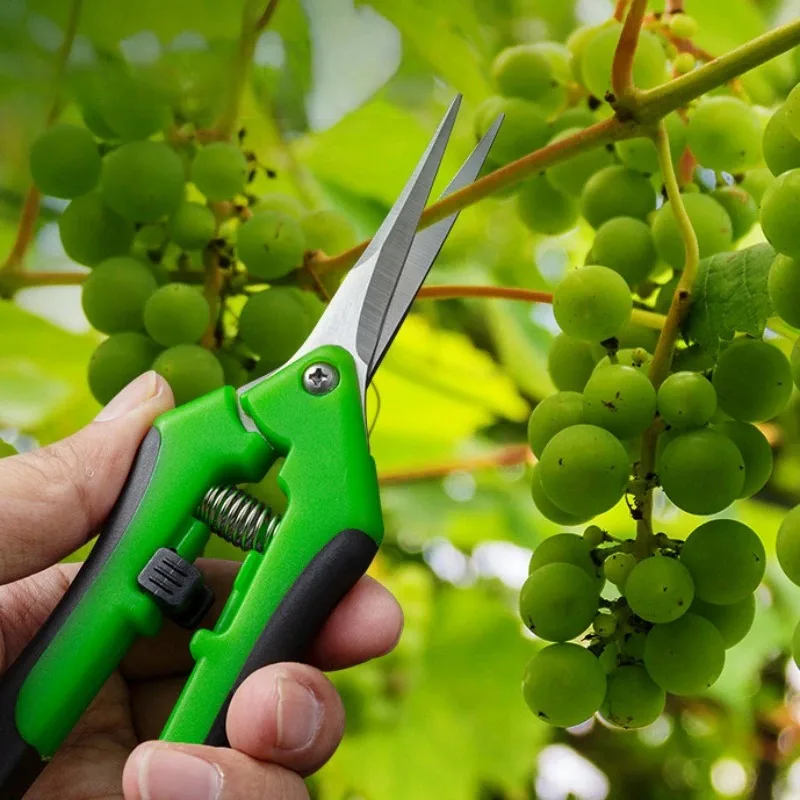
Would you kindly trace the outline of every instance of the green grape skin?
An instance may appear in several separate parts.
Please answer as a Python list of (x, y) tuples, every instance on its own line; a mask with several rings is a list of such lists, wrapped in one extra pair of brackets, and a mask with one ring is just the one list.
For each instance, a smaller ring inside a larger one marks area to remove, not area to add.
[(173, 282), (159, 288), (149, 296), (145, 304), (143, 317), (145, 329), (152, 339), (162, 346), (169, 347), (181, 344), (193, 344), (199, 342), (208, 327), (211, 318), (210, 309), (207, 301), (196, 287), (186, 284)]
[(47, 129), (38, 136), (31, 145), (30, 158), (30, 169), (34, 184), (43, 194), (68, 199), (85, 194), (95, 188), (99, 180), (101, 168), (101, 160), (98, 149), (91, 132), (84, 128), (66, 123), (59, 123)]
[(771, 264), (768, 280), (768, 290), (774, 311), (786, 322), (793, 327), (800, 327), (800, 261), (779, 253)]
[(492, 64), (492, 75), (499, 92), (506, 97), (516, 97), (535, 102), (546, 96), (551, 91), (559, 86), (549, 61), (536, 45), (522, 44), (506, 48), (499, 53)]
[(697, 599), (693, 602), (690, 612), (706, 618), (714, 625), (722, 636), (724, 647), (729, 649), (737, 644), (744, 638), (751, 628), (754, 620), (756, 607), (755, 596), (751, 594), (742, 600), (735, 603), (723, 605), (713, 604)]
[(792, 349), (790, 357), (790, 366), (793, 383), (800, 390), (800, 339), (798, 339)]
[(546, 175), (542, 173), (534, 176), (523, 183), (517, 194), (516, 203), (519, 219), (533, 232), (549, 235), (557, 235), (570, 229), (577, 224), (579, 213), (578, 205), (575, 200), (557, 189), (548, 181)]
[(613, 270), (603, 266), (593, 265), (570, 271), (555, 289), (553, 300), (553, 311), (556, 321), (563, 332), (572, 337), (597, 342), (614, 337), (629, 322), (632, 311), (632, 298), (625, 280)]
[(279, 192), (270, 192), (259, 197), (253, 209), (254, 213), (261, 211), (275, 211), (300, 221), (306, 212), (302, 202), (296, 198)]
[(90, 193), (72, 200), (58, 219), (59, 234), (64, 251), (73, 261), (86, 266), (92, 267), (104, 260), (127, 252), (133, 240), (134, 234), (133, 225), (106, 206), (98, 193)]
[(133, 222), (153, 222), (165, 215), (171, 214), (178, 206), (183, 198), (184, 186), (184, 170), (179, 156), (168, 146), (162, 142), (146, 141), (134, 141), (123, 145), (105, 157), (100, 184), (101, 193), (105, 203), (122, 217)]
[(640, 351), (644, 350), (647, 354), (654, 352), (659, 336), (659, 331), (636, 324), (631, 322), (622, 329), (617, 336), (618, 344), (620, 349)]
[(584, 421), (584, 398), (579, 392), (559, 392), (544, 399), (535, 407), (529, 419), (528, 428), (528, 440), (534, 455), (538, 458), (549, 440), (561, 430), (567, 427)]
[(597, 584), (580, 568), (568, 563), (551, 563), (537, 569), (529, 575), (520, 592), (520, 614), (524, 623), (537, 637), (549, 641), (566, 641), (577, 637), (590, 626), (598, 610), (599, 596)]
[(637, 347), (635, 348), (626, 348), (618, 350), (615, 357), (616, 361), (612, 362), (609, 355), (605, 355), (599, 360), (594, 368), (593, 372), (596, 372), (608, 366), (620, 365), (633, 368), (638, 372), (645, 374), (648, 372), (652, 359), (652, 355), (643, 348)]
[(800, 585), (800, 505), (792, 508), (785, 516), (779, 528), (776, 540), (776, 554), (780, 567), (786, 575), (793, 583)]
[(216, 389), (221, 388), (224, 384), (223, 368), (215, 355), (205, 348), (192, 344), (180, 344), (163, 351), (152, 364), (152, 368), (168, 382), (172, 390), (176, 405), (181, 405)]
[(606, 675), (602, 664), (590, 651), (574, 643), (560, 643), (547, 646), (534, 655), (526, 668), (523, 678), (523, 695), (528, 706), (537, 717), (557, 727), (571, 727), (586, 721), (601, 707), (606, 691)]
[(744, 484), (740, 493), (740, 498), (751, 497), (757, 493), (765, 486), (771, 475), (773, 466), (773, 454), (771, 445), (764, 435), (756, 426), (747, 423), (730, 420), (717, 425), (716, 429), (730, 438), (740, 451), (745, 465), (745, 477)]
[[(652, 139), (644, 137), (620, 141), (615, 144), (615, 150), (621, 162), (628, 168), (646, 175), (656, 174), (660, 169), (656, 147)], [(673, 162), (677, 162), (685, 150), (687, 138), (686, 125), (677, 113), (673, 112), (664, 118), (668, 133), (671, 158)]]
[(160, 130), (166, 129), (170, 123), (171, 115), (164, 97), (160, 91), (138, 76), (127, 74), (118, 69), (112, 71), (104, 70), (101, 79), (99, 102), (95, 112), (112, 131), (123, 141), (143, 140)]
[(741, 338), (735, 340), (720, 356), (712, 378), (717, 394), (720, 408), (732, 418), (746, 422), (763, 422), (776, 416), (786, 405), (791, 394), (792, 385), (790, 364), (785, 355), (772, 345), (760, 340)]
[(619, 652), (619, 648), (616, 642), (608, 640), (598, 658), (607, 676), (618, 666)]
[(617, 626), (617, 621), (614, 615), (605, 611), (600, 611), (593, 621), (592, 628), (595, 635), (601, 638), (609, 638), (615, 633)]
[(556, 505), (572, 514), (590, 516), (600, 514), (614, 506), (623, 495), (629, 475), (629, 458), (624, 446), (609, 432), (596, 426), (581, 424), (566, 428), (555, 435), (546, 445), (539, 463), (541, 471), (541, 483), (545, 493)]
[(559, 525), (572, 526), (577, 526), (590, 519), (593, 514), (575, 515), (563, 510), (554, 503), (545, 493), (541, 483), (540, 465), (536, 463), (531, 470), (531, 495), (536, 509), (547, 519)]
[(689, 371), (680, 371), (669, 375), (659, 388), (657, 397), (659, 414), (667, 425), (680, 430), (703, 427), (712, 419), (717, 407), (717, 398), (713, 385), (701, 374)]
[(755, 532), (745, 524), (732, 519), (714, 519), (704, 523), (694, 530), (687, 538), (681, 551), (680, 560), (690, 573), (694, 582), (696, 597), (706, 602), (721, 605), (740, 602), (755, 591), (763, 578), (766, 564), (766, 554), (763, 544)]
[[(739, 184), (739, 186), (751, 196), (759, 209), (764, 194), (771, 184), (774, 182), (775, 178), (771, 171), (766, 167), (762, 167), (747, 171)], [(798, 165), (800, 165), (800, 159), (798, 159)]]
[(581, 392), (585, 386), (594, 369), (596, 362), (590, 343), (560, 333), (553, 339), (547, 357), (547, 368), (550, 378), (557, 389), (561, 391), (568, 391)]
[(545, 113), (534, 103), (517, 98), (489, 97), (477, 110), (475, 119), (477, 136), (483, 136), (499, 115), (504, 114), (504, 121), (497, 135), (492, 148), (492, 159), (500, 165), (504, 165), (525, 155), (543, 146), (551, 136)]
[(220, 350), (215, 354), (223, 370), (224, 381), (225, 385), (229, 385), (237, 388), (247, 382), (248, 377), (248, 373), (240, 359), (230, 352)]
[(762, 143), (764, 160), (772, 175), (777, 177), (790, 170), (800, 168), (800, 140), (793, 136), (787, 125), (785, 109), (782, 107), (777, 110), (768, 121), (764, 130)]
[(703, 617), (689, 612), (673, 622), (655, 626), (646, 636), (644, 652), (644, 665), (653, 681), (667, 692), (682, 696), (698, 694), (715, 683), (721, 672), (725, 661), (725, 650), (722, 636), (713, 624)]
[(566, 45), (556, 41), (542, 41), (527, 45), (545, 58), (549, 65), (553, 76), (553, 83), (535, 102), (549, 114), (556, 112), (563, 108), (567, 102), (567, 93), (566, 86), (572, 79), (572, 53)]
[(632, 664), (618, 667), (608, 674), (606, 694), (599, 714), (611, 724), (624, 729), (635, 729), (644, 727), (655, 721), (663, 712), (666, 701), (666, 695), (663, 689), (656, 684), (642, 665)]
[(212, 211), (204, 205), (194, 202), (183, 202), (176, 210), (170, 219), (170, 232), (172, 240), (181, 249), (190, 251), (203, 249), (214, 238), (216, 227), (216, 220)]
[[(559, 191), (567, 196), (579, 197), (588, 179), (599, 170), (614, 164), (613, 154), (606, 147), (597, 147), (578, 153), (569, 159), (548, 169), (546, 173), (548, 181)], [(550, 140), (550, 144), (555, 143), (579, 132), (580, 128), (571, 128), (559, 132)]]
[(800, 228), (796, 223), (795, 211), (800, 203), (800, 169), (791, 169), (778, 176), (775, 181), (766, 191), (762, 199), (760, 215), (760, 221), (764, 234), (772, 246), (779, 252), (800, 260)]
[(642, 560), (630, 571), (624, 586), (624, 595), (632, 611), (644, 620), (655, 623), (666, 623), (674, 621), (688, 611), (694, 597), (694, 588), (692, 578), (687, 568), (675, 559), (659, 555), (655, 555)]
[[(710, 196), (696, 193), (684, 194), (682, 196), (685, 209), (695, 231), (701, 258), (732, 249), (733, 237), (733, 228), (730, 217), (722, 205)], [(682, 237), (670, 202), (666, 202), (655, 214), (652, 223), (652, 228), (656, 249), (660, 257), (676, 270), (682, 270), (685, 262), (685, 250)]]
[(596, 585), (599, 590), (604, 582), (598, 565), (592, 557), (591, 548), (582, 536), (570, 533), (559, 533), (547, 537), (540, 542), (533, 552), (529, 565), (529, 574), (542, 567), (554, 563), (567, 563), (584, 571)]
[(752, 196), (740, 186), (725, 186), (711, 191), (710, 196), (724, 208), (731, 220), (733, 242), (737, 241), (749, 232), (758, 219), (758, 205)]
[(562, 132), (568, 129), (579, 130), (589, 126), (593, 124), (597, 121), (594, 113), (589, 109), (585, 107), (575, 107), (566, 110), (551, 122), (551, 130), (554, 135)]
[(574, 29), (569, 35), (566, 41), (566, 46), (572, 55), (572, 76), (575, 81), (581, 82), (582, 66), (582, 59), (587, 47), (589, 43), (601, 29), (603, 25), (584, 25)]
[(583, 541), (592, 549), (599, 547), (602, 543), (606, 541), (606, 534), (598, 525), (589, 525), (584, 531), (582, 537)]
[(596, 229), (609, 219), (624, 216), (645, 220), (656, 207), (656, 198), (654, 189), (646, 176), (620, 165), (613, 165), (600, 170), (588, 179), (583, 189), (580, 200), (582, 215), (591, 226)]
[(744, 484), (744, 465), (742, 457), (738, 449), (729, 438), (707, 427), (682, 433), (667, 444), (661, 454), (658, 465), (661, 485), (668, 498), (679, 508), (688, 513), (706, 515), (720, 512), (738, 498)]
[(231, 199), (244, 192), (248, 171), (248, 165), (244, 155), (238, 147), (226, 142), (215, 142), (205, 146), (197, 152), (191, 166), (191, 180), (197, 188), (209, 201), (219, 202)]
[(100, 343), (91, 356), (88, 368), (88, 383), (92, 394), (99, 403), (105, 405), (131, 381), (149, 369), (160, 350), (159, 346), (142, 333), (128, 331), (114, 334)]
[(238, 256), (253, 276), (269, 281), (285, 276), (293, 269), (302, 265), (305, 248), (305, 241), (300, 224), (292, 218), (278, 212), (270, 211), (259, 211), (239, 227), (236, 244)]
[(320, 210), (307, 213), (299, 220), (305, 237), (306, 248), (310, 250), (318, 250), (330, 255), (345, 251), (353, 247), (359, 241), (355, 228), (347, 216), (336, 210)]
[(762, 125), (757, 113), (748, 104), (737, 98), (729, 96), (706, 97), (699, 102), (689, 118), (688, 127), (688, 144), (698, 161), (706, 168), (734, 173), (759, 166), (762, 155), (761, 143), (762, 137)]
[(92, 271), (83, 285), (81, 300), (84, 312), (91, 325), (98, 330), (110, 334), (125, 331), (143, 331), (143, 311), (148, 298), (157, 290), (157, 283), (151, 271), (137, 259), (127, 256), (119, 256), (105, 260)]
[(607, 557), (603, 564), (603, 573), (605, 578), (620, 589), (623, 588), (631, 572), (637, 564), (636, 558), (631, 554), (623, 552), (616, 552)]
[(615, 271), (624, 278), (628, 286), (632, 288), (647, 278), (656, 267), (657, 257), (652, 233), (646, 222), (630, 217), (616, 217), (605, 222), (597, 229), (592, 246), (593, 261)]
[(800, 93), (796, 85), (789, 93), (784, 103), (783, 108), (786, 125), (789, 131), (796, 139), (800, 139)]
[(799, 622), (794, 631), (792, 642), (792, 657), (796, 665), (800, 666), (800, 624)]
[(626, 660), (639, 663), (643, 662), (646, 639), (646, 632), (638, 629), (632, 629), (625, 632), (619, 644), (620, 655)]
[(685, 371), (690, 371), (702, 373), (710, 371), (713, 367), (715, 362), (712, 354), (702, 348), (698, 345), (690, 345), (690, 346), (677, 349), (673, 358), (673, 368), (676, 372)]
[[(586, 44), (581, 57), (581, 73), (583, 85), (598, 99), (602, 99), (606, 93), (611, 90), (611, 69), (615, 50), (623, 27), (618, 23), (602, 26)], [(667, 66), (666, 55), (658, 37), (648, 31), (641, 32), (633, 61), (633, 81), (638, 88), (648, 89), (667, 81)]]
[(585, 411), (585, 422), (604, 428), (621, 439), (628, 439), (639, 435), (651, 425), (655, 417), (656, 407), (656, 393), (652, 384), (642, 371), (631, 366), (614, 364), (595, 370), (584, 389)]

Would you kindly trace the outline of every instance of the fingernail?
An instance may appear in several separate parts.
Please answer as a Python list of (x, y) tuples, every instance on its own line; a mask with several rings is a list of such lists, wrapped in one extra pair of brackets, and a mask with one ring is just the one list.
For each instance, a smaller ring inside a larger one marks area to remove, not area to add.
[(321, 705), (311, 690), (289, 677), (279, 676), (277, 680), (277, 720), (276, 743), (278, 748), (288, 751), (302, 750), (308, 747), (316, 737), (320, 727), (322, 712)]
[(144, 748), (139, 760), (137, 775), (139, 794), (142, 800), (217, 800), (221, 797), (222, 785), (222, 775), (216, 766), (202, 759), (181, 751), (157, 745)]
[(151, 370), (140, 375), (120, 391), (100, 412), (95, 418), (94, 422), (102, 422), (114, 420), (134, 410), (156, 395), (161, 390), (157, 374)]

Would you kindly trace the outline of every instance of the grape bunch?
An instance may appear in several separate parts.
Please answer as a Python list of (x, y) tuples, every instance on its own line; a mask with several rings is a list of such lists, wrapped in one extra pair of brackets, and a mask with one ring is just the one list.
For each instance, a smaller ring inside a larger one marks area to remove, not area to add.
[[(92, 355), (88, 370), (89, 385), (98, 402), (105, 403), (138, 374), (152, 368), (167, 379), (179, 405), (225, 384), (238, 386), (279, 366), (295, 352), (320, 316), (324, 304), (297, 276), (307, 251), (339, 252), (355, 244), (356, 233), (348, 219), (335, 210), (307, 210), (295, 198), (271, 192), (258, 197), (252, 190), (259, 172), (273, 176), (243, 144), (244, 137), (219, 140), (213, 129), (206, 129), (210, 110), (184, 96), (160, 91), (147, 77), (117, 70), (93, 73), (77, 96), (85, 126), (61, 122), (44, 131), (32, 144), (29, 169), (40, 192), (70, 201), (59, 219), (60, 239), (68, 256), (91, 270), (83, 286), (82, 304), (87, 319), (96, 330), (108, 335)], [(211, 276), (211, 291), (202, 291)]]

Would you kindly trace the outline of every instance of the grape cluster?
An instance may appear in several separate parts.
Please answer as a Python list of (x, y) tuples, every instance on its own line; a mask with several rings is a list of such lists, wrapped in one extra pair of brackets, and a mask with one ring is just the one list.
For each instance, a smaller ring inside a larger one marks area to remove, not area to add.
[[(296, 271), (310, 249), (334, 253), (354, 245), (357, 236), (349, 220), (336, 210), (307, 210), (294, 198), (273, 192), (259, 197), (251, 191), (260, 172), (273, 177), (243, 145), (243, 134), (236, 141), (216, 140), (209, 109), (183, 94), (172, 95), (141, 75), (115, 68), (91, 74), (80, 86), (78, 99), (85, 126), (62, 122), (49, 128), (32, 143), (29, 170), (42, 193), (70, 200), (59, 220), (60, 239), (69, 258), (92, 269), (83, 285), (82, 306), (91, 326), (109, 336), (95, 350), (88, 368), (89, 386), (99, 402), (106, 403), (133, 377), (152, 367), (168, 380), (179, 405), (227, 383), (236, 386), (276, 368), (294, 353), (320, 316), (323, 306), (317, 294), (300, 285)], [(211, 271), (215, 271), (211, 305), (202, 287)]]

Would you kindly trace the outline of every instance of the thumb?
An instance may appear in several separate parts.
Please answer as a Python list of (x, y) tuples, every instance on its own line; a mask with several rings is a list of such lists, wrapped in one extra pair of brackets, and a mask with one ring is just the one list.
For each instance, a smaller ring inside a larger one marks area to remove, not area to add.
[(156, 417), (173, 406), (172, 392), (165, 380), (152, 371), (139, 376), (110, 401), (93, 422), (72, 436), (46, 447), (0, 461), (0, 507), (4, 508), (0, 522), (0, 585), (16, 580), (53, 564), (85, 542), (107, 516), (120, 492), (140, 443)]

